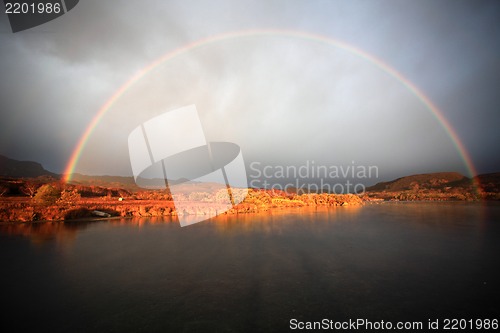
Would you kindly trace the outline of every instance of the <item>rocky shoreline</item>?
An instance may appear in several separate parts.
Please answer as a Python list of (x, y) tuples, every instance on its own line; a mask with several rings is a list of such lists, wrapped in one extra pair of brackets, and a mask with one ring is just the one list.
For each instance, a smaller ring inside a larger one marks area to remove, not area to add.
[(183, 202), (184, 209), (180, 212), (176, 210), (173, 200), (158, 199), (158, 200), (139, 199), (135, 197), (125, 198), (94, 198), (90, 199), (82, 198), (69, 205), (56, 204), (44, 205), (34, 203), (30, 200), (3, 200), (0, 204), (0, 221), (12, 222), (52, 221), (103, 218), (96, 215), (96, 211), (101, 212), (110, 217), (155, 217), (185, 215), (213, 215), (221, 213), (226, 214), (243, 214), (263, 212), (273, 209), (297, 207), (332, 206), (351, 206), (362, 205), (363, 201), (359, 196), (352, 194), (339, 195), (333, 194), (314, 194), (288, 195), (282, 192), (278, 194), (274, 191), (258, 190), (250, 190), (249, 194), (244, 201), (227, 210), (226, 205), (215, 201), (209, 202), (191, 201), (187, 200)]

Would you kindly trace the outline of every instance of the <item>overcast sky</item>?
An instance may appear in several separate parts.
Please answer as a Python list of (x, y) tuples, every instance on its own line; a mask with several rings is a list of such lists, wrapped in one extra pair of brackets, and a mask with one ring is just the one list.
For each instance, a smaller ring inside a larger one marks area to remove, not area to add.
[[(166, 53), (194, 41), (223, 33), (252, 29), (283, 29), (317, 34), (346, 43), (381, 60), (399, 72), (423, 92), (438, 107), (457, 133), (480, 173), (500, 171), (500, 130), (500, 3), (496, 1), (295, 1), (122, 1), (82, 0), (75, 8), (61, 17), (38, 27), (12, 34), (5, 13), (0, 16), (0, 153), (16, 159), (39, 161), (49, 171), (62, 172), (75, 146), (91, 119), (118, 88), (139, 70)], [(383, 180), (414, 173), (445, 171), (467, 172), (465, 165), (449, 136), (424, 104), (398, 80), (373, 63), (348, 50), (288, 33), (238, 37), (212, 43), (185, 53), (155, 68), (129, 89), (109, 110), (90, 138), (75, 171), (83, 173), (131, 175), (127, 144), (128, 134), (138, 125), (154, 116), (184, 105), (196, 104), (208, 141), (232, 141), (240, 145), (247, 165), (254, 161), (271, 165), (302, 165), (308, 160), (327, 165), (377, 165)]]

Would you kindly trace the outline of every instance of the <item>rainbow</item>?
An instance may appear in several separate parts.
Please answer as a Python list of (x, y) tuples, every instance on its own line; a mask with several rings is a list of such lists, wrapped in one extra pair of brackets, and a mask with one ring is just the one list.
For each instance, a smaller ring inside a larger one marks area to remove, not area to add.
[(454, 129), (435, 104), (421, 91), (411, 82), (396, 70), (376, 57), (365, 52), (344, 42), (320, 35), (305, 32), (289, 30), (248, 30), (232, 32), (217, 35), (202, 39), (188, 44), (167, 53), (152, 62), (137, 72), (122, 85), (118, 89), (101, 107), (86, 128), (75, 147), (65, 168), (63, 179), (65, 182), (69, 182), (87, 142), (93, 131), (107, 112), (118, 99), (133, 85), (149, 72), (161, 64), (197, 48), (213, 43), (231, 39), (248, 37), (263, 36), (276, 36), (300, 38), (326, 44), (337, 47), (357, 55), (372, 63), (399, 81), (422, 102), (442, 126), (452, 141), (464, 162), (470, 177), (474, 177), (477, 173), (475, 168), (469, 155)]

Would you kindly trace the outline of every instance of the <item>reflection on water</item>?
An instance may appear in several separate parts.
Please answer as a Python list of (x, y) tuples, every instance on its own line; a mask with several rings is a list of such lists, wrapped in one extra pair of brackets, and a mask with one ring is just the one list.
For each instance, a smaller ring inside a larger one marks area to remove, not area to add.
[[(354, 207), (285, 209), (256, 214), (222, 215), (205, 222), (182, 228), (173, 219), (135, 219), (92, 222), (20, 224), (0, 226), (0, 249), (2, 294), (10, 306), (5, 315), (5, 325), (34, 330), (55, 331), (286, 331), (290, 319), (308, 320), (362, 318), (374, 320), (424, 320), (440, 317), (469, 318), (485, 318), (500, 313), (500, 274), (497, 263), (500, 250), (500, 206), (457, 203), (406, 203), (370, 205)], [(31, 320), (24, 320), (28, 312)]]
[[(293, 208), (277, 209), (255, 214), (227, 215), (221, 215), (213, 219), (215, 229), (223, 233), (259, 232), (265, 234), (280, 233), (284, 232), (292, 225), (299, 223), (306, 223), (309, 230), (316, 228), (327, 227), (328, 224), (335, 221), (335, 215), (341, 210), (344, 218), (354, 219), (355, 214), (361, 209), (361, 206), (347, 206), (341, 208), (333, 209), (330, 207), (311, 207)], [(292, 214), (293, 219), (289, 219)], [(316, 218), (321, 215), (321, 218)]]
[(88, 224), (88, 222), (74, 223), (46, 222), (44, 223), (25, 223), (7, 224), (0, 226), (0, 232), (5, 235), (13, 236), (17, 236), (19, 235), (27, 237), (36, 245), (41, 245), (45, 243), (54, 241), (65, 244), (70, 244), (74, 242), (77, 233), (79, 229), (84, 229)]
[[(333, 209), (329, 207), (301, 207), (297, 208), (288, 208), (271, 210), (260, 213), (244, 214), (235, 215), (231, 214), (223, 214), (210, 220), (217, 231), (223, 232), (237, 232), (254, 231), (258, 230), (265, 233), (279, 232), (284, 229), (291, 223), (301, 222), (308, 223), (310, 227), (318, 226), (335, 220), (335, 214), (339, 214), (339, 209)], [(105, 222), (114, 226), (121, 225), (141, 227), (155, 224), (178, 223), (176, 217), (150, 217), (148, 218), (128, 218), (92, 221), (29, 223), (12, 223), (0, 225), (0, 233), (11, 236), (20, 235), (27, 237), (35, 244), (40, 244), (53, 241), (70, 245), (75, 239), (78, 232), (83, 230), (92, 225)], [(343, 218), (354, 218), (355, 214), (362, 206), (341, 207)], [(283, 216), (288, 217), (294, 215), (293, 222), (287, 219), (282, 219)], [(318, 219), (314, 218), (319, 214), (328, 219)], [(277, 220), (281, 222), (278, 224), (272, 223)]]

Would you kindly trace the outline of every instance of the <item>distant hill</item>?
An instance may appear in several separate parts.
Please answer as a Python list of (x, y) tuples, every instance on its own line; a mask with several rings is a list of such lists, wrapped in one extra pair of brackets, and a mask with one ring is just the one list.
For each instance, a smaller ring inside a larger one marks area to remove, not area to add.
[(113, 184), (118, 185), (118, 184), (125, 185), (136, 185), (133, 177), (116, 176), (102, 175), (104, 176), (85, 175), (77, 173), (73, 173), (71, 176), (71, 183), (80, 184), (88, 184), (98, 186), (109, 186)]
[[(437, 173), (421, 174), (406, 176), (385, 182), (381, 182), (366, 189), (367, 193), (375, 196), (379, 195), (382, 196), (391, 192), (420, 191), (439, 191), (443, 192), (464, 191), (472, 191), (473, 187), (473, 183), (471, 179), (457, 172), (441, 172)], [(61, 175), (56, 174), (44, 169), (40, 163), (29, 161), (19, 161), (0, 155), (0, 178), (6, 178), (4, 182), (12, 182), (12, 178), (38, 178), (38, 183), (47, 183), (61, 178)], [(115, 176), (91, 176), (74, 173), (71, 178), (70, 184), (86, 186), (97, 186), (105, 188), (122, 188), (131, 191), (136, 191), (144, 189), (136, 184), (133, 177)], [(500, 200), (500, 173), (492, 173), (479, 175), (473, 178), (480, 184), (483, 191), (487, 193), (487, 196), (492, 197), (496, 200)], [(180, 179), (178, 180), (168, 180), (169, 185), (179, 184), (183, 184), (183, 188), (189, 189), (195, 183), (186, 179)], [(160, 184), (164, 181), (160, 179), (142, 179), (138, 182), (144, 185), (149, 184)], [(217, 185), (209, 184), (205, 184), (208, 191)], [(144, 187), (151, 188), (149, 185)]]
[(16, 160), (0, 155), (0, 176), (6, 177), (19, 178), (33, 178), (43, 176), (47, 176), (57, 178), (60, 176), (44, 169), (41, 164), (31, 161), (20, 161)]
[[(117, 176), (101, 175), (103, 176), (84, 175), (77, 173), (72, 173), (70, 184), (89, 186), (98, 186), (110, 188), (123, 188), (134, 191), (138, 190), (142, 187), (136, 184), (134, 177)], [(164, 179), (147, 179), (139, 177), (138, 184), (142, 184), (143, 188), (152, 188), (163, 189), (165, 183)], [(186, 179), (180, 179), (178, 180), (169, 180), (168, 184), (172, 185), (182, 183), (193, 183)]]
[(477, 179), (481, 186), (486, 192), (499, 193), (500, 193), (500, 173), (488, 173), (490, 174), (485, 174), (479, 175), (473, 178)]
[(451, 186), (456, 186), (467, 185), (471, 183), (471, 179), (466, 177), (459, 173), (455, 172), (442, 172), (438, 173), (420, 174), (402, 177), (391, 181), (378, 183), (375, 185), (367, 188), (367, 191), (378, 191), (376, 192), (385, 191), (402, 191), (411, 189), (417, 186), (420, 188), (437, 188)]

